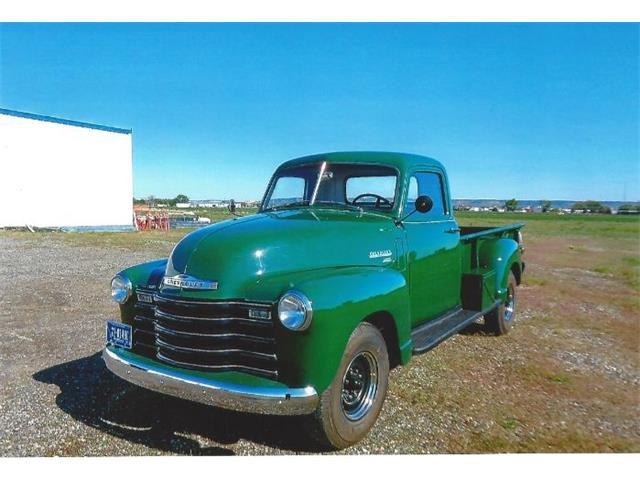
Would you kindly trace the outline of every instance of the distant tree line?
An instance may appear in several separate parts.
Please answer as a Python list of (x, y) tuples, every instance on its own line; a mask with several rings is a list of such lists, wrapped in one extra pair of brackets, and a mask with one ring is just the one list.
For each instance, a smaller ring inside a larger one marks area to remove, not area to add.
[(620, 206), (618, 210), (618, 214), (633, 214), (637, 215), (640, 214), (640, 204), (624, 204)]
[(577, 202), (572, 205), (571, 212), (590, 213), (611, 214), (612, 212), (610, 207), (604, 205), (600, 202), (591, 200), (586, 200), (588, 201)]
[(152, 196), (145, 198), (137, 198), (133, 197), (133, 201), (134, 205), (147, 205), (151, 207), (155, 207), (159, 204), (175, 207), (177, 203), (185, 203), (189, 202), (189, 198), (185, 194), (180, 194), (173, 198), (159, 198)]
[[(611, 208), (597, 201), (588, 200), (575, 202), (571, 207), (571, 212), (580, 213), (612, 214)], [(626, 204), (619, 207), (618, 213), (623, 214), (640, 214), (640, 205), (636, 204)], [(504, 207), (506, 211), (516, 211), (518, 207), (518, 201), (514, 198), (511, 199), (504, 202)], [(541, 200), (540, 203), (542, 212), (544, 213), (553, 211), (552, 202), (548, 200)]]

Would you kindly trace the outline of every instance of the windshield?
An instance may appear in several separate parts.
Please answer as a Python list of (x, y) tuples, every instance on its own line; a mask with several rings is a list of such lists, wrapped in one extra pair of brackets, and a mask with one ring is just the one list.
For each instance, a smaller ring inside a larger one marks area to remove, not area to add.
[(282, 209), (299, 206), (328, 206), (351, 209), (366, 209), (389, 212), (394, 208), (397, 179), (397, 171), (391, 167), (361, 164), (331, 164), (327, 162), (318, 162), (281, 169), (271, 184), (262, 206), (262, 211)]

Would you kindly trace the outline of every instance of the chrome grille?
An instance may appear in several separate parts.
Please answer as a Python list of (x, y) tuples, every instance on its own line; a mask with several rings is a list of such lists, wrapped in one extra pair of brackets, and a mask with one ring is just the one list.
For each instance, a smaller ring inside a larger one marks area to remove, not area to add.
[[(152, 318), (153, 356), (165, 363), (180, 367), (209, 371), (241, 371), (276, 379), (278, 374), (276, 357), (273, 320), (250, 318), (249, 311), (257, 309), (270, 315), (273, 308), (273, 304), (236, 301), (210, 301), (188, 300), (155, 294), (153, 298), (155, 304), (151, 306), (152, 317), (143, 314), (141, 305), (136, 304), (136, 322), (146, 327), (139, 329), (140, 346), (144, 351), (147, 329), (149, 325), (148, 320)], [(134, 351), (138, 339), (134, 329)]]

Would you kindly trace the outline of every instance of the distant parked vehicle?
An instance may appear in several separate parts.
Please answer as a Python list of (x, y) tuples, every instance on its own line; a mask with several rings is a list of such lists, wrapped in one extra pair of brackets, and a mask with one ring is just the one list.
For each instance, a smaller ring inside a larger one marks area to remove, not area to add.
[(516, 318), (516, 288), (523, 274), (521, 223), (500, 227), (460, 227), (454, 217), (446, 171), (438, 161), (423, 156), (389, 153), (346, 153), (310, 156), (285, 162), (272, 176), (258, 214), (224, 221), (190, 233), (175, 246), (169, 258), (130, 267), (117, 274), (112, 282), (112, 298), (120, 304), (120, 321), (108, 321), (104, 359), (109, 370), (134, 384), (171, 395), (226, 408), (267, 414), (306, 415), (305, 424), (318, 440), (332, 448), (344, 448), (362, 439), (375, 423), (386, 396), (389, 370), (432, 348), (483, 316), (487, 330), (499, 335), (509, 332)]

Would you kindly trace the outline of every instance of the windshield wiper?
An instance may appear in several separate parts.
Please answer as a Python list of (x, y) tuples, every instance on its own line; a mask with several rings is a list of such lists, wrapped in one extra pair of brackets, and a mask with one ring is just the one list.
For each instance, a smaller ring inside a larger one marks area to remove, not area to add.
[(262, 210), (262, 212), (273, 211), (290, 208), (293, 207), (304, 206), (308, 206), (309, 204), (309, 200), (305, 200), (301, 201), (298, 201), (266, 208)]
[(318, 201), (313, 205), (325, 205), (341, 207), (354, 211), (362, 212), (364, 210), (360, 207), (356, 206), (353, 205), (340, 202), (332, 201)]

